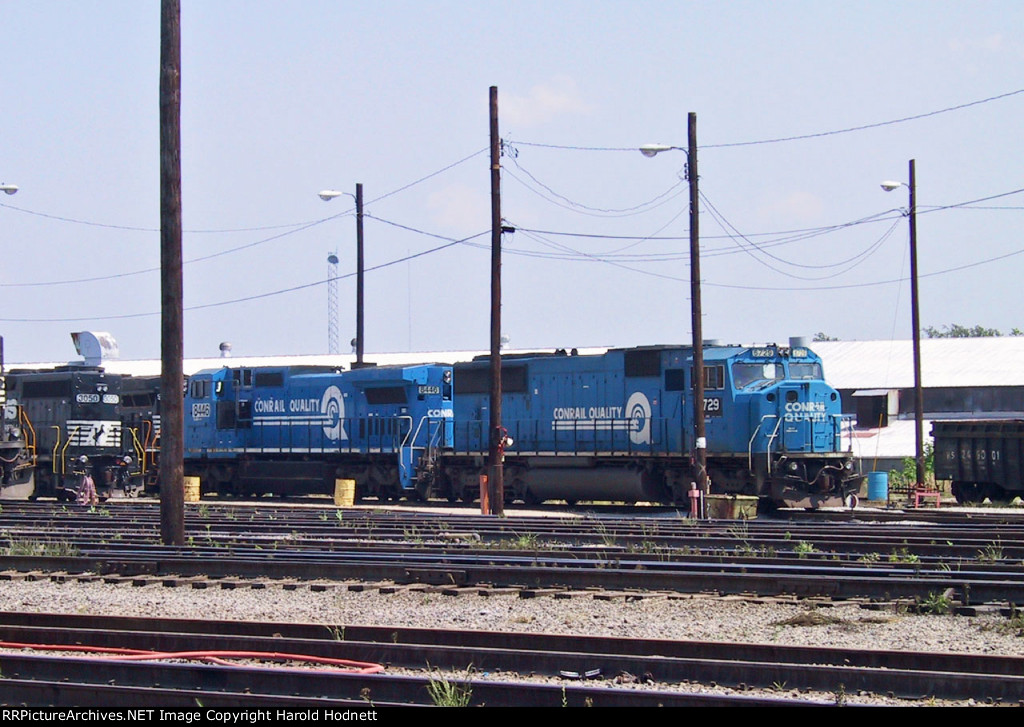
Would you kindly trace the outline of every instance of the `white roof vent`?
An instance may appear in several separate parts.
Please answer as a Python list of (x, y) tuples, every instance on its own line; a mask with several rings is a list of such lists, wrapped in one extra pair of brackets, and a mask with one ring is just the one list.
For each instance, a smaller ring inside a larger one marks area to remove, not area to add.
[(72, 332), (71, 334), (77, 353), (85, 359), (81, 362), (73, 362), (91, 366), (101, 366), (105, 360), (119, 359), (119, 347), (113, 336), (107, 332), (97, 332), (83, 331), (81, 332)]

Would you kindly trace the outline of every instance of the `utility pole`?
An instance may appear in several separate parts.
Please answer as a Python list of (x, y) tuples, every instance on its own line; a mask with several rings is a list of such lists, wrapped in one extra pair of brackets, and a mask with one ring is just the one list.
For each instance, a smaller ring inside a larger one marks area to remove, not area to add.
[(180, 26), (180, 0), (161, 0), (160, 109), (161, 304), (161, 434), (159, 480), (161, 500), (161, 538), (165, 545), (184, 545), (184, 474), (183, 307), (180, 100), (181, 49)]
[(690, 111), (688, 119), (687, 175), (689, 184), (690, 200), (689, 218), (690, 232), (691, 303), (693, 363), (693, 408), (695, 436), (694, 451), (694, 464), (697, 475), (697, 488), (701, 494), (701, 517), (706, 517), (709, 486), (706, 465), (706, 438), (704, 400), (704, 363), (703, 351), (698, 208), (699, 203), (698, 188), (696, 114)]
[(492, 86), (489, 93), (490, 123), (490, 162), (492, 230), (491, 239), (491, 338), (490, 367), (491, 379), (489, 413), (489, 429), (490, 433), (488, 465), (488, 506), (484, 514), (502, 515), (504, 494), (503, 477), (503, 458), (504, 436), (501, 417), (502, 395), (500, 343), (501, 325), (501, 239), (502, 231), (500, 185), (500, 141), (498, 125), (498, 91), (496, 86)]
[(921, 330), (919, 314), (916, 219), (916, 196), (915, 159), (910, 159), (909, 164), (909, 208), (908, 212), (910, 235), (911, 299), (912, 311), (915, 398), (915, 440), (916, 484), (919, 489), (923, 489), (925, 485), (925, 471), (923, 429), (923, 393), (921, 377)]
[(364, 360), (364, 249), (363, 224), (363, 183), (356, 183), (356, 206), (357, 238), (357, 278), (356, 325), (356, 365), (362, 367)]

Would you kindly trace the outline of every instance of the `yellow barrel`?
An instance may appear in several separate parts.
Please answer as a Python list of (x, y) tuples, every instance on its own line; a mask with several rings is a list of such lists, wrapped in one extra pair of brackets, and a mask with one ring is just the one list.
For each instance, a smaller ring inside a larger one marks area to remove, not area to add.
[(196, 502), (200, 501), (200, 477), (184, 477), (184, 502)]
[(334, 505), (341, 507), (349, 507), (354, 505), (356, 481), (352, 479), (335, 479)]

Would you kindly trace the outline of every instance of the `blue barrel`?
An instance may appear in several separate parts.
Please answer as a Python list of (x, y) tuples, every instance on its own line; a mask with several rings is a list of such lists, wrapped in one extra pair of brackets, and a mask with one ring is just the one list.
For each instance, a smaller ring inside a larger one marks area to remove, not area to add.
[(868, 489), (867, 494), (869, 500), (888, 500), (888, 472), (869, 472), (867, 475)]

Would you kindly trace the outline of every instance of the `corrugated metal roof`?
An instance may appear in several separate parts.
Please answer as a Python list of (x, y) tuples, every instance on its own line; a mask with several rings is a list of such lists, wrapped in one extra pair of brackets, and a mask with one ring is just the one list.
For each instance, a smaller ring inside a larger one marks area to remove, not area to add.
[[(914, 456), (916, 441), (913, 419), (901, 420), (891, 419), (888, 427), (865, 429), (843, 429), (843, 446), (852, 441), (853, 454), (869, 464), (873, 461)], [(931, 420), (924, 420), (924, 443), (931, 442)], [(871, 470), (876, 468), (871, 466)]]
[[(1002, 386), (1024, 386), (1024, 336), (950, 339), (924, 339), (921, 346), (922, 384), (923, 388)], [(823, 359), (825, 379), (837, 389), (912, 388), (914, 384), (912, 340), (895, 341), (841, 341), (812, 343), (810, 347)]]

